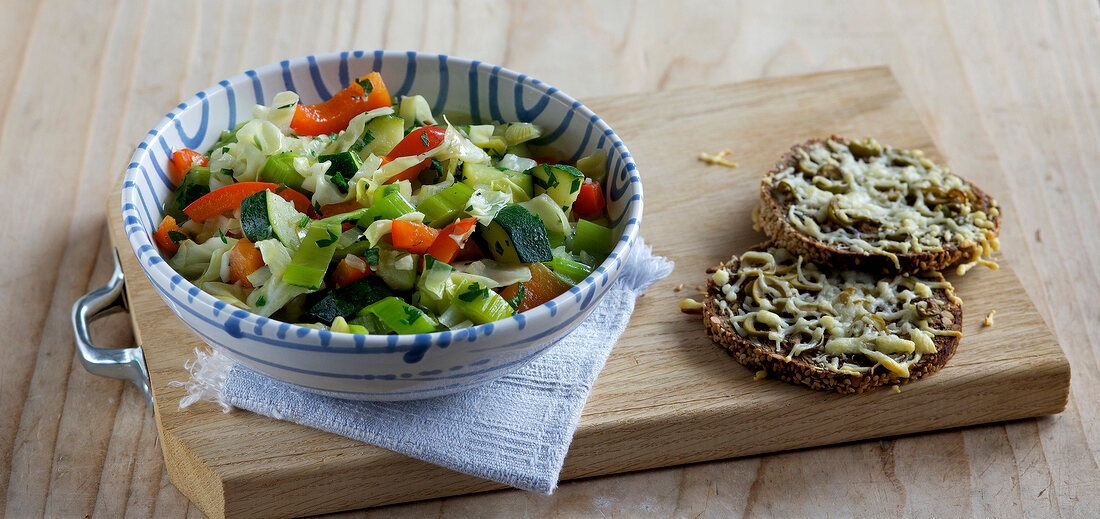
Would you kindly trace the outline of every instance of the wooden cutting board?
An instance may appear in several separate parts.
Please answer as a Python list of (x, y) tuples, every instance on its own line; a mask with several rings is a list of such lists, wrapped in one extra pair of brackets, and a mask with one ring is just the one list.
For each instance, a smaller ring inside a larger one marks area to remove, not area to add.
[[(964, 337), (953, 360), (940, 372), (901, 388), (848, 396), (816, 392), (769, 379), (753, 381), (753, 372), (735, 363), (705, 335), (699, 316), (679, 313), (676, 303), (705, 282), (704, 269), (763, 239), (751, 229), (750, 212), (756, 202), (760, 177), (791, 144), (822, 135), (873, 136), (893, 146), (923, 148), (935, 159), (941, 159), (902, 90), (886, 67), (756, 81), (740, 84), (591, 100), (588, 105), (615, 127), (634, 155), (644, 180), (645, 206), (642, 233), (655, 252), (675, 260), (677, 269), (640, 299), (628, 328), (613, 351), (587, 403), (563, 469), (562, 480), (1052, 414), (1065, 409), (1071, 371), (1063, 353), (1005, 260), (998, 271), (979, 268), (953, 281), (965, 303)], [(182, 366), (203, 343), (169, 312), (142, 273), (124, 238), (119, 207), (120, 182), (109, 201), (111, 235), (120, 250), (136, 339), (144, 349), (154, 393), (156, 419), (170, 480), (210, 517), (282, 517), (322, 513), (496, 489), (502, 486), (342, 437), (242, 411), (225, 414), (211, 403), (178, 409), (183, 390), (167, 383), (188, 378)], [(738, 168), (705, 165), (696, 158), (700, 151), (714, 152), (729, 148)], [(980, 326), (990, 309), (997, 310), (995, 327)]]

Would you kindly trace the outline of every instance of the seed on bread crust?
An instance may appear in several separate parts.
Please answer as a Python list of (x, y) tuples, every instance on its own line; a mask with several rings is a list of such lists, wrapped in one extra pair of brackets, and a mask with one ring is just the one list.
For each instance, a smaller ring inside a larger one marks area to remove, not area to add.
[[(914, 238), (910, 234), (910, 242), (892, 241), (876, 234), (881, 223), (862, 214), (850, 218), (846, 208), (834, 206), (848, 183), (852, 182), (850, 170), (830, 164), (818, 167), (817, 163), (808, 163), (805, 158), (812, 149), (848, 149), (854, 164), (862, 164), (876, 153), (885, 153), (882, 147), (870, 139), (852, 142), (834, 135), (828, 139), (815, 139), (793, 146), (765, 176), (761, 186), (761, 204), (754, 212), (754, 222), (777, 244), (813, 262), (843, 269), (888, 273), (905, 272), (912, 273), (943, 269), (961, 262), (976, 262), (994, 267), (992, 262), (980, 258), (996, 249), (1001, 219), (1000, 211), (992, 197), (965, 179), (960, 179), (963, 189), (939, 196), (962, 198), (957, 207), (948, 202), (934, 207), (956, 219), (967, 220), (966, 216), (959, 217), (954, 211), (983, 216), (974, 218), (985, 226), (971, 231), (978, 238), (959, 241), (945, 239), (937, 246), (919, 245), (919, 251), (907, 252)], [(817, 213), (833, 215), (823, 221), (817, 221), (811, 226), (843, 230), (847, 241), (868, 244), (872, 241), (899, 244), (895, 251), (868, 246), (872, 251), (858, 250), (848, 243), (829, 237), (815, 237), (806, 230), (797, 228), (790, 220), (791, 207), (799, 201), (785, 191), (791, 187), (775, 180), (778, 176), (815, 168), (813, 181), (802, 179), (813, 188), (836, 192), (826, 211), (818, 209)], [(945, 177), (957, 177), (927, 160), (917, 150), (894, 150), (888, 146), (885, 150), (897, 155), (894, 160), (904, 159), (912, 161), (912, 166)], [(894, 202), (900, 207), (912, 202), (902, 198)], [(820, 175), (816, 174), (825, 168), (830, 170)]]

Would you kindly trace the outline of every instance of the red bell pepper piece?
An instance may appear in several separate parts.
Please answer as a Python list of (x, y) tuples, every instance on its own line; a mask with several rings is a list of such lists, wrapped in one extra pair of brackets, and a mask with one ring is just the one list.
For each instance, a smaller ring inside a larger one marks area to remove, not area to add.
[(604, 208), (606, 203), (601, 185), (591, 179), (586, 178), (580, 189), (577, 198), (572, 207), (573, 214), (578, 217), (588, 219), (599, 216)]
[[(345, 129), (352, 118), (366, 111), (392, 105), (389, 93), (379, 73), (373, 72), (353, 82), (346, 88), (335, 93), (329, 100), (313, 105), (297, 105), (290, 127), (300, 134), (313, 136), (338, 132)], [(365, 92), (364, 84), (370, 84), (370, 93)]]
[[(414, 130), (404, 137), (383, 159), (383, 164), (390, 162), (398, 158), (419, 155), (440, 145), (444, 139), (446, 130), (437, 126), (424, 126)], [(431, 159), (425, 159), (419, 163), (388, 179), (384, 184), (391, 184), (398, 181), (414, 179), (431, 164)]]
[(442, 229), (432, 245), (426, 250), (427, 254), (440, 261), (451, 263), (463, 248), (474, 231), (477, 223), (477, 218), (470, 217), (461, 219)]

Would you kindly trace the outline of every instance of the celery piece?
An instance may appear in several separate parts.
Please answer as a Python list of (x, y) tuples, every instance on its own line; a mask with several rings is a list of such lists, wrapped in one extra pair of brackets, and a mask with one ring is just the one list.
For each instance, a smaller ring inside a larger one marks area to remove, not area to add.
[(586, 278), (593, 271), (593, 267), (589, 266), (574, 259), (570, 253), (569, 253), (562, 248), (555, 250), (552, 261), (544, 262), (548, 266), (556, 273), (568, 280), (574, 283), (578, 283)]
[(341, 225), (338, 221), (315, 220), (310, 223), (306, 236), (293, 256), (290, 264), (284, 273), (284, 279), (286, 283), (315, 290), (319, 288), (322, 280), (335, 251), (341, 231)]
[(424, 213), (424, 223), (438, 227), (444, 227), (463, 214), (466, 205), (474, 191), (470, 186), (462, 183), (457, 183), (444, 189), (438, 193), (422, 200), (416, 207), (416, 211)]
[(383, 198), (369, 208), (363, 215), (359, 222), (359, 227), (365, 227), (375, 221), (385, 219), (395, 219), (405, 214), (413, 212), (415, 210), (409, 202), (399, 193), (393, 193), (383, 197)]
[(347, 320), (349, 326), (359, 326), (365, 328), (367, 334), (384, 335), (392, 331), (381, 322), (377, 316), (364, 310), (358, 313), (352, 318)]
[(305, 179), (293, 166), (294, 158), (302, 156), (293, 152), (284, 152), (272, 156), (268, 158), (260, 174), (260, 179), (264, 181), (285, 185), (296, 190), (300, 190)]
[(436, 331), (436, 326), (428, 316), (421, 310), (406, 303), (399, 298), (391, 296), (383, 299), (364, 308), (359, 314), (368, 313), (373, 314), (384, 325), (398, 334), (407, 334), (430, 333)]
[(551, 248), (563, 247), (566, 243), (566, 237), (560, 233), (547, 230), (547, 237)]
[(582, 251), (586, 252), (596, 258), (597, 262), (601, 262), (610, 254), (612, 247), (612, 230), (608, 228), (584, 219), (577, 220), (576, 230), (573, 238), (571, 252), (578, 254)]
[(506, 318), (515, 314), (514, 310), (505, 299), (495, 292), (475, 281), (465, 279), (459, 283), (454, 292), (455, 296), (451, 300), (451, 305), (455, 307), (470, 320), (476, 324), (482, 324)]
[(386, 196), (396, 193), (400, 193), (400, 187), (396, 184), (389, 184), (378, 187), (375, 191), (372, 200), (372, 204), (380, 201)]

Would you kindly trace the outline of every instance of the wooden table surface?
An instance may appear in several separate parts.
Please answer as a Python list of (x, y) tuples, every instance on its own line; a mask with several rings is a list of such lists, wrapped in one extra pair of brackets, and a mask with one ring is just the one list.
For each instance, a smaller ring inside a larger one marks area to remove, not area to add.
[[(581, 99), (618, 93), (659, 92), (701, 85), (883, 64), (891, 66), (952, 169), (988, 188), (1006, 209), (1001, 258), (1013, 267), (1073, 363), (1072, 393), (1065, 413), (1046, 418), (563, 483), (553, 496), (503, 491), (338, 514), (342, 517), (591, 516), (941, 516), (1094, 516), (1100, 508), (1100, 363), (1100, 195), (1100, 102), (1100, 8), (1096, 2), (821, 2), (553, 2), (379, 2), (243, 2), (3, 0), (0, 35), (0, 205), (5, 215), (0, 238), (0, 509), (6, 517), (202, 517), (167, 480), (152, 418), (134, 387), (85, 373), (75, 356), (68, 316), (73, 300), (105, 281), (111, 268), (105, 221), (105, 197), (143, 134), (178, 102), (222, 78), (284, 58), (347, 49), (410, 49), (481, 59), (530, 74)], [(132, 341), (125, 316), (113, 316), (92, 326), (98, 343), (125, 346)]]

